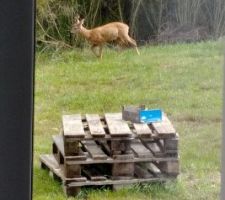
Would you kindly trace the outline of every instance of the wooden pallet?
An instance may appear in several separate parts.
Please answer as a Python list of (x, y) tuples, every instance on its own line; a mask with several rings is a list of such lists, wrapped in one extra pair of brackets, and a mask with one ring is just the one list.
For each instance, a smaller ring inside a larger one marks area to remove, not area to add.
[(179, 137), (171, 123), (164, 113), (162, 122), (147, 124), (139, 124), (123, 121), (121, 113), (108, 113), (103, 116), (92, 114), (88, 114), (81, 116), (80, 114), (72, 115), (64, 115), (62, 118), (62, 134), (53, 137), (53, 143), (52, 154), (40, 156), (41, 166), (51, 171), (57, 179), (61, 180), (65, 191), (67, 195), (73, 195), (77, 194), (82, 186), (97, 185), (112, 185), (115, 189), (117, 185), (123, 185), (137, 183), (168, 180), (168, 178), (176, 178), (179, 173), (178, 143)]
[[(94, 167), (94, 170), (91, 170), (91, 168), (84, 168), (80, 176), (76, 176), (73, 178), (69, 178), (65, 177), (64, 173), (64, 169), (63, 165), (59, 165), (54, 155), (41, 155), (40, 158), (42, 168), (51, 171), (56, 179), (62, 181), (65, 191), (67, 191), (67, 195), (76, 195), (80, 191), (80, 187), (87, 186), (113, 185), (111, 186), (119, 185), (128, 185), (136, 183), (159, 182), (164, 182), (170, 179), (175, 179), (178, 174), (177, 172), (172, 175), (164, 172), (160, 170), (160, 169), (155, 162), (146, 163), (141, 165), (137, 162), (134, 166), (134, 173), (133, 177), (123, 176), (119, 178), (114, 176), (111, 174), (102, 174), (101, 171), (97, 171)], [(77, 192), (75, 193), (71, 192), (70, 190)], [(76, 190), (73, 189), (76, 188)]]
[(107, 113), (103, 116), (92, 114), (88, 114), (81, 116), (80, 114), (72, 115), (64, 115), (62, 119), (63, 133), (66, 139), (74, 141), (79, 140), (90, 140), (98, 138), (99, 139), (106, 139), (106, 140), (130, 138), (140, 138), (140, 137), (156, 139), (170, 138), (175, 136), (176, 132), (172, 124), (166, 115), (167, 114), (163, 114), (162, 122), (157, 122), (147, 125), (148, 124), (135, 123), (127, 122), (122, 120), (122, 113)]
[[(131, 146), (131, 147), (133, 151), (131, 154), (115, 155), (110, 156), (101, 149), (105, 148), (101, 144), (94, 141), (93, 140), (87, 148), (86, 144), (86, 140), (85, 143), (84, 150), (81, 150), (81, 154), (76, 156), (66, 156), (63, 148), (64, 144), (62, 135), (56, 135), (54, 136), (53, 137), (53, 156), (54, 154), (56, 158), (57, 156), (57, 161), (62, 164), (65, 161), (71, 164), (89, 164), (106, 163), (113, 164), (111, 163), (132, 162), (146, 162), (151, 161), (160, 162), (172, 160), (176, 160), (179, 158), (175, 156), (171, 157), (166, 156), (162, 152), (159, 147), (155, 148), (154, 145), (156, 143), (150, 142), (142, 143), (141, 140), (136, 140), (132, 141)], [(150, 147), (146, 148), (145, 145), (147, 144), (153, 144), (153, 147)], [(159, 152), (160, 150), (160, 155), (163, 155), (160, 157), (158, 156)]]

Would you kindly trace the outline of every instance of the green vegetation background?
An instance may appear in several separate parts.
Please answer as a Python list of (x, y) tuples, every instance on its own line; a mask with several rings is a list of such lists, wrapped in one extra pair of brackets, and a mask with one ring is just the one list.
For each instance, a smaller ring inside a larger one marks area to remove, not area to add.
[(179, 147), (181, 171), (177, 181), (168, 183), (164, 185), (154, 184), (136, 185), (132, 188), (114, 192), (105, 189), (99, 190), (83, 189), (81, 193), (76, 199), (102, 200), (107, 199), (128, 199), (183, 200), (214, 200), (219, 198), (220, 182), (220, 161), (222, 98), (222, 68), (223, 54), (222, 41), (210, 42), (211, 41), (193, 44), (185, 44), (150, 46), (140, 47), (140, 57), (131, 49), (121, 52), (117, 52), (112, 49), (105, 49), (102, 61), (97, 59), (89, 49), (60, 50), (37, 52), (36, 59), (35, 94), (35, 119), (34, 142), (34, 188), (33, 192), (34, 200), (61, 200), (66, 198), (60, 185), (51, 178), (46, 171), (40, 169), (39, 156), (45, 153), (50, 153), (52, 145), (52, 135), (59, 134), (61, 126), (61, 114), (119, 112), (122, 104), (145, 104), (150, 108), (162, 108), (168, 115), (180, 135)]

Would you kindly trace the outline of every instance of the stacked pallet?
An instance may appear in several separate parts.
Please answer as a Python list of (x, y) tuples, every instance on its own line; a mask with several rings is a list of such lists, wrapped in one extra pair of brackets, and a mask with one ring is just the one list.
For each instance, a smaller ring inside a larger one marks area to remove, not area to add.
[(41, 167), (52, 171), (54, 177), (61, 180), (66, 194), (69, 195), (76, 195), (82, 186), (110, 185), (115, 189), (122, 186), (135, 183), (152, 182), (158, 181), (163, 182), (169, 179), (176, 178), (179, 173), (178, 140), (178, 135), (173, 126), (165, 114), (164, 114), (161, 122), (149, 124), (140, 124), (123, 121), (121, 113), (108, 113), (101, 117), (95, 114), (87, 114), (83, 116), (78, 114), (74, 115), (64, 115), (62, 119), (62, 134), (53, 136), (52, 154), (48, 155), (40, 155)]

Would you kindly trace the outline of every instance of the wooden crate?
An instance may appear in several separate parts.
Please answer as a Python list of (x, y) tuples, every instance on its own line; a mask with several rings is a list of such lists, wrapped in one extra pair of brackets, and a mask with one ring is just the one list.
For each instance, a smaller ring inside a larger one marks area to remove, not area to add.
[(52, 155), (40, 155), (41, 166), (49, 170), (53, 173), (54, 177), (62, 181), (64, 189), (67, 195), (75, 195), (80, 191), (80, 187), (86, 186), (107, 185), (111, 185), (115, 190), (119, 186), (136, 183), (160, 181), (164, 182), (170, 178), (176, 178), (179, 173), (179, 168), (178, 145), (179, 137), (171, 123), (164, 113), (162, 122), (147, 124), (136, 124), (123, 121), (121, 113), (108, 113), (103, 116), (92, 114), (88, 114), (83, 116), (79, 115), (64, 115), (62, 119), (62, 133), (53, 137), (53, 142)]

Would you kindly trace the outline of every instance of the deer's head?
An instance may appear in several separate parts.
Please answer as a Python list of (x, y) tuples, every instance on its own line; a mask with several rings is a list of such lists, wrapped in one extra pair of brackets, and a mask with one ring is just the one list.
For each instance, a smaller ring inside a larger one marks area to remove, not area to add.
[(70, 32), (72, 33), (76, 33), (80, 31), (84, 22), (84, 19), (80, 19), (79, 21), (79, 16), (76, 16), (74, 22), (74, 24), (73, 24)]

